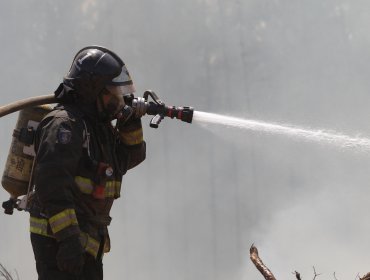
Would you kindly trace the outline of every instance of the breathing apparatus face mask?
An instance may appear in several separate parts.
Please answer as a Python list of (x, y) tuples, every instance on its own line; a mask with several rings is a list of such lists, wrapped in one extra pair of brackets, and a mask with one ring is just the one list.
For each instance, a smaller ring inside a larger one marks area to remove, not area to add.
[(131, 91), (134, 90), (132, 85), (117, 86), (111, 85), (107, 85), (104, 90), (101, 97), (101, 101), (104, 113), (109, 116), (110, 121), (111, 120), (116, 118), (118, 113), (123, 109), (125, 105), (124, 96), (134, 93)]
[(129, 73), (125, 65), (123, 65), (121, 69), (120, 74), (107, 83), (103, 92), (102, 97), (102, 101), (104, 110), (106, 114), (110, 116), (110, 119), (114, 119), (120, 111), (125, 105), (124, 98), (125, 95), (133, 94), (136, 91)]

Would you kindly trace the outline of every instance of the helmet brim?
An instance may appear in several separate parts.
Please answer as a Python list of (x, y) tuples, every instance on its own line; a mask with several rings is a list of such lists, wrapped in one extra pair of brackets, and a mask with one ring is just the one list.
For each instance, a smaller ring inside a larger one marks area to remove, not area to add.
[(124, 96), (128, 95), (133, 94), (136, 90), (133, 84), (129, 85), (107, 85), (106, 88), (108, 91), (113, 92), (118, 92)]

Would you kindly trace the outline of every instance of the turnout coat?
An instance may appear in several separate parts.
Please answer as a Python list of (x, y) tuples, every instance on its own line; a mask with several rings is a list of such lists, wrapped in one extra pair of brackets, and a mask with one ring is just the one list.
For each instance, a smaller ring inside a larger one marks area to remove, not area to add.
[(43, 119), (36, 132), (35, 142), (36, 158), (33, 180), (35, 191), (30, 200), (30, 232), (60, 241), (74, 235), (79, 235), (80, 240), (86, 252), (97, 258), (110, 249), (110, 242), (107, 228), (111, 221), (110, 212), (114, 200), (120, 197), (122, 177), (127, 171), (145, 160), (146, 146), (142, 136), (142, 127), (140, 119), (134, 119), (118, 129), (114, 129), (110, 122), (99, 121), (94, 115), (85, 114), (74, 104), (66, 106), (58, 106)]

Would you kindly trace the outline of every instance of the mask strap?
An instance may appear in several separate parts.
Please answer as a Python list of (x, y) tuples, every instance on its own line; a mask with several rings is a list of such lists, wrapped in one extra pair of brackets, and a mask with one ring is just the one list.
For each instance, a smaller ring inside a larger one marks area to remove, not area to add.
[(108, 90), (104, 87), (97, 96), (97, 102), (99, 102), (99, 107), (100, 105), (101, 110), (98, 110), (98, 113), (101, 120), (106, 121), (110, 121), (111, 115), (106, 108), (104, 103), (103, 96), (105, 91), (107, 91)]

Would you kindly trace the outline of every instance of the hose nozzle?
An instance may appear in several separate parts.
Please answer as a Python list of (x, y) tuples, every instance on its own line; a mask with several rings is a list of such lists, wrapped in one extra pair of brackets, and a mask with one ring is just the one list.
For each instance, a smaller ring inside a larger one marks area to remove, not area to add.
[[(135, 112), (135, 117), (140, 117), (146, 114), (149, 115), (154, 115), (150, 123), (150, 127), (157, 128), (164, 117), (176, 118), (185, 122), (190, 123), (192, 122), (194, 109), (193, 107), (184, 106), (182, 107), (170, 106), (166, 106), (158, 97), (153, 91), (148, 90), (144, 92), (143, 97), (138, 97), (131, 100), (131, 105)], [(149, 95), (153, 100), (153, 101), (148, 102)]]

